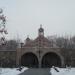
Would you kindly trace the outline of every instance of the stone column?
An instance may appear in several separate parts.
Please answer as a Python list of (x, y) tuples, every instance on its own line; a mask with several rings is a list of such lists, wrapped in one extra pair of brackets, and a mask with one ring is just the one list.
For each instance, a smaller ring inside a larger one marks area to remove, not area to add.
[(39, 68), (41, 68), (41, 61), (39, 57)]

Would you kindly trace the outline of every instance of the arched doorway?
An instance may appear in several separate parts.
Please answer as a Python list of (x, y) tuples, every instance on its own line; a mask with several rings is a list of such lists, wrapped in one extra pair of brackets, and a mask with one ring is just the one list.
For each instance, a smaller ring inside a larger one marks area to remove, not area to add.
[(51, 52), (50, 52), (48, 53), (47, 53), (43, 56), (42, 61), (42, 67), (46, 67), (44, 68), (49, 67), (55, 66), (60, 67), (61, 67), (61, 60), (59, 56), (55, 53)]
[(21, 58), (21, 64), (22, 66), (33, 67), (38, 67), (38, 59), (36, 55), (32, 53), (28, 53), (24, 54)]

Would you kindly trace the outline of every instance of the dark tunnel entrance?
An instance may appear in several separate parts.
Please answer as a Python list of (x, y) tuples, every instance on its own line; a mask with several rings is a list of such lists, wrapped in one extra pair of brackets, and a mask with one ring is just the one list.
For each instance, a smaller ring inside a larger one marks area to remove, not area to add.
[(56, 53), (50, 52), (51, 53), (46, 53), (43, 57), (42, 62), (42, 66), (43, 68), (55, 66), (57, 67), (61, 67), (61, 59), (60, 58)]
[(30, 67), (28, 68), (32, 67), (37, 68), (38, 66), (38, 59), (36, 55), (32, 53), (28, 53), (24, 54), (21, 58), (21, 65), (23, 66)]

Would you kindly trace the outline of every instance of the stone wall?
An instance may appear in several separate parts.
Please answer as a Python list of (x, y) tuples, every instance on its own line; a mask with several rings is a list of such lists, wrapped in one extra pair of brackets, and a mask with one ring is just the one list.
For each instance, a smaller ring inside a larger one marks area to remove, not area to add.
[(4, 51), (0, 51), (0, 66), (3, 67), (15, 67), (16, 65), (16, 51), (11, 50), (13, 51), (4, 50), (6, 51), (2, 50)]

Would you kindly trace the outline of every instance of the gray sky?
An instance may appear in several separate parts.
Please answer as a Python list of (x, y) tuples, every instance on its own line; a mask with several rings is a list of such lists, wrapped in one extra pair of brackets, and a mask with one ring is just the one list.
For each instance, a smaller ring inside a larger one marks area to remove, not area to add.
[(45, 29), (45, 36), (52, 35), (75, 35), (75, 0), (0, 0), (0, 8), (3, 8), (4, 12), (4, 13), (7, 17), (7, 25), (6, 25), (8, 30), (8, 34), (9, 33), (7, 37), (10, 38), (17, 38), (17, 36), (22, 39), (25, 39), (27, 36), (28, 35), (33, 39), (37, 37), (38, 33), (37, 31), (40, 26), (40, 24), (42, 24), (44, 29)]

